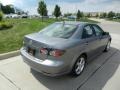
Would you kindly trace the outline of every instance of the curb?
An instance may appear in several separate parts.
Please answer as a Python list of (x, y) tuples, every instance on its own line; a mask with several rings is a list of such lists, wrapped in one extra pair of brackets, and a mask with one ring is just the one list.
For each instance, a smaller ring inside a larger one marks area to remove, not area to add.
[(0, 54), (0, 60), (8, 59), (8, 58), (20, 55), (20, 50), (16, 50), (18, 51), (14, 51), (6, 53)]

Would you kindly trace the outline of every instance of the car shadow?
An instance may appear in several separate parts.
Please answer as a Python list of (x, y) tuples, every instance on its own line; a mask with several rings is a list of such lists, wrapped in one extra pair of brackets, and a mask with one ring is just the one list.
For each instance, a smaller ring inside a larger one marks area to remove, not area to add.
[[(119, 50), (117, 49), (112, 47), (110, 51), (109, 52), (100, 54), (100, 55), (90, 62), (89, 63), (86, 67), (84, 71), (81, 75), (77, 77), (73, 77), (72, 75), (65, 75), (57, 77), (50, 77), (43, 75), (42, 74), (31, 69), (31, 72), (36, 79), (42, 84), (46, 87), (51, 90), (74, 90), (79, 89), (81, 90), (81, 86), (82, 88), (88, 81), (89, 80), (103, 67), (107, 62), (113, 60), (110, 58), (114, 57), (114, 55), (118, 52), (120, 52)], [(96, 80), (91, 82), (92, 83), (97, 86), (96, 83), (97, 85), (98, 83), (99, 87), (97, 90), (102, 90), (102, 89), (105, 85), (108, 80), (113, 76), (117, 69), (120, 63), (120, 61), (112, 67), (107, 68), (107, 72), (101, 73), (100, 72), (100, 76), (98, 75), (97, 77), (99, 81), (100, 78), (101, 82), (97, 83), (96, 82)], [(93, 86), (93, 89), (91, 89), (92, 90), (94, 89), (95, 90), (96, 90)], [(119, 59), (120, 57), (120, 53), (119, 54)], [(105, 77), (100, 77), (103, 76)], [(88, 88), (87, 90), (89, 90)]]

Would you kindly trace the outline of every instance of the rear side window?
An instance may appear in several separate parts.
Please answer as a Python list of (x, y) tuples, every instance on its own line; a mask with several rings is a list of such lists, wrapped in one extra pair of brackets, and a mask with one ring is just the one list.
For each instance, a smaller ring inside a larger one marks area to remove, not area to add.
[(101, 28), (100, 27), (96, 25), (92, 25), (92, 26), (95, 31), (96, 36), (98, 36), (102, 35), (102, 31), (103, 32)]
[(94, 34), (94, 33), (91, 27), (91, 26), (88, 25), (83, 28), (82, 38), (84, 39), (85, 38), (89, 38), (95, 35)]

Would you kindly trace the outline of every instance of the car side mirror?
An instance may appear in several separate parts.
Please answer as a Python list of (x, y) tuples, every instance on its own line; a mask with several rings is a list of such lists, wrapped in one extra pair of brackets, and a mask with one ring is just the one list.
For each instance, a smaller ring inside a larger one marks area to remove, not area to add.
[(103, 32), (102, 35), (104, 36), (105, 35), (109, 35), (109, 32)]

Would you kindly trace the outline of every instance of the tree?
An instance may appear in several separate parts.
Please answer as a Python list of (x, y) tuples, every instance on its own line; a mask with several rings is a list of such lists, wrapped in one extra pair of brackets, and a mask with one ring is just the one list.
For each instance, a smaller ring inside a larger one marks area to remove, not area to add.
[(80, 10), (78, 10), (77, 15), (77, 19), (80, 19)]
[(54, 11), (54, 13), (53, 13), (56, 18), (58, 18), (61, 14), (60, 7), (57, 5), (56, 4)]
[(77, 19), (79, 19), (83, 17), (84, 15), (82, 11), (81, 13), (79, 9), (77, 13)]
[(105, 13), (101, 13), (100, 16), (100, 18), (106, 18), (107, 17), (107, 13), (103, 12)]
[(47, 16), (48, 11), (47, 10), (46, 3), (45, 5), (44, 1), (40, 1), (39, 4), (38, 8), (38, 12), (42, 17), (42, 22), (43, 20), (43, 16)]
[(6, 14), (15, 13), (15, 11), (13, 7), (11, 6), (13, 5), (7, 5), (5, 6), (1, 5), (1, 10), (4, 11), (2, 12)]
[(1, 10), (2, 2), (1, 4), (0, 2), (0, 12)]
[(3, 14), (1, 10), (0, 12), (0, 20), (1, 22), (3, 18)]
[(103, 18), (106, 18), (107, 17), (107, 13), (103, 13)]
[(95, 17), (97, 17), (95, 18), (99, 17), (99, 15), (97, 12)]
[(115, 15), (115, 13), (111, 11), (108, 13), (108, 18), (112, 19)]
[(82, 17), (84, 17), (84, 13), (82, 11), (81, 13)]
[(116, 13), (116, 16), (119, 17), (120, 17), (120, 13)]
[(92, 16), (91, 15), (89, 12), (87, 15), (88, 18)]

